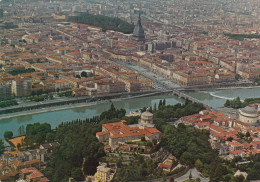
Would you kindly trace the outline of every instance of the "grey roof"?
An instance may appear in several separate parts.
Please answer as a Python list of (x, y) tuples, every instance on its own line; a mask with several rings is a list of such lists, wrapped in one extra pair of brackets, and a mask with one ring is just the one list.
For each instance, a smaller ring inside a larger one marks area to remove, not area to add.
[(258, 109), (257, 111), (256, 107), (250, 106), (246, 106), (246, 107), (241, 109), (242, 112), (250, 114), (258, 114)]

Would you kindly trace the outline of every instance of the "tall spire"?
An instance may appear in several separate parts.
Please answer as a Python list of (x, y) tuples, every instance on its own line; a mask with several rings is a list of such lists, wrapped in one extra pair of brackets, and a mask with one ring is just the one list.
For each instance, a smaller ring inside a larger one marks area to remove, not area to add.
[(138, 22), (136, 23), (140, 26), (142, 26), (141, 21), (141, 13), (139, 13)]
[(133, 32), (133, 38), (138, 41), (144, 41), (145, 39), (144, 29), (143, 28), (141, 22), (141, 13), (139, 13), (139, 15), (138, 20)]

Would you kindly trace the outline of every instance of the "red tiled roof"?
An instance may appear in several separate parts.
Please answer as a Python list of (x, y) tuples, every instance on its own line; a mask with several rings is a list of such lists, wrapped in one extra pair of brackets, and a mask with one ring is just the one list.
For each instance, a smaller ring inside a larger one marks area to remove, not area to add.
[(244, 152), (241, 150), (234, 150), (236, 151), (231, 151), (228, 153), (233, 154), (240, 154)]
[(241, 143), (234, 141), (236, 142), (228, 142), (228, 145), (231, 145), (229, 146), (233, 145), (237, 147), (241, 147), (243, 145)]
[(198, 123), (195, 125), (200, 126), (209, 126), (210, 124), (210, 122), (200, 122), (202, 123)]
[[(142, 136), (146, 135), (148, 137), (152, 136), (155, 133), (161, 133), (160, 131), (154, 128), (149, 128), (141, 129), (138, 127), (129, 127), (129, 126), (124, 124), (121, 122), (117, 122), (113, 123), (110, 123), (104, 124), (101, 126), (105, 128), (111, 133), (110, 138), (117, 138), (133, 136), (138, 136), (142, 135)], [(97, 133), (99, 135), (103, 133)]]
[(172, 168), (172, 165), (163, 163), (160, 163), (159, 166), (159, 168), (163, 168), (170, 169)]
[(50, 180), (46, 177), (44, 177), (40, 179), (39, 182), (50, 182)]
[(25, 168), (20, 171), (25, 174), (30, 173), (26, 178), (28, 178), (30, 180), (37, 178), (40, 178), (45, 176), (39, 171), (35, 168), (33, 167), (29, 167), (31, 168)]
[(22, 166), (23, 164), (24, 163), (16, 159), (14, 161), (13, 159), (13, 164), (18, 167), (18, 166)]
[(110, 134), (110, 132), (106, 131), (102, 132), (97, 132), (96, 135), (101, 136), (108, 134)]

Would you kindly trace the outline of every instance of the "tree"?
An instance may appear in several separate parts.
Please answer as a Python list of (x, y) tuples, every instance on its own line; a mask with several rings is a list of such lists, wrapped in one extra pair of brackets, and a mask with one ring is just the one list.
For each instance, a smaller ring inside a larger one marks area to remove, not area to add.
[(228, 137), (227, 140), (228, 141), (232, 142), (233, 138), (232, 137)]
[(162, 100), (160, 100), (159, 103), (158, 108), (159, 108), (163, 105)]
[(195, 166), (198, 171), (201, 171), (203, 168), (203, 163), (199, 160), (201, 159), (197, 159), (195, 163)]
[(225, 105), (224, 103), (224, 107), (230, 107), (230, 100), (226, 100)]
[(157, 105), (155, 101), (154, 106), (154, 111), (158, 110), (157, 109)]
[(134, 25), (115, 17), (110, 17), (102, 15), (95, 15), (87, 13), (81, 13), (81, 14), (75, 17), (71, 17), (69, 20), (73, 22), (90, 25), (92, 26), (101, 27), (104, 32), (107, 30), (112, 30), (122, 32), (128, 34), (132, 33), (134, 28)]
[(13, 137), (13, 132), (11, 131), (5, 131), (4, 136), (5, 139), (7, 140)]
[(242, 79), (242, 77), (238, 74), (236, 74), (235, 77), (236, 80)]
[(166, 106), (166, 100), (164, 98), (162, 104), (164, 106)]
[(247, 180), (259, 180), (260, 179), (260, 175), (259, 171), (260, 167), (260, 161), (258, 162), (257, 162), (254, 164), (252, 168), (249, 172), (247, 178)]
[(184, 152), (181, 156), (180, 160), (181, 162), (182, 163), (190, 166), (190, 165), (194, 164), (193, 160), (194, 162), (194, 156), (189, 152)]
[[(55, 134), (55, 138), (61, 145), (55, 149), (51, 159), (47, 164), (44, 174), (50, 179), (54, 182), (68, 181), (68, 177), (73, 177), (76, 181), (80, 181), (84, 180), (83, 174), (89, 175), (93, 175), (96, 171), (98, 165), (99, 159), (105, 155), (104, 150), (104, 145), (98, 141), (94, 134), (101, 130), (101, 122), (97, 123), (86, 122), (80, 125), (80, 119), (72, 122), (63, 124), (64, 125), (57, 128), (56, 132), (52, 132)], [(44, 134), (49, 135), (50, 132)]]
[(0, 155), (4, 153), (5, 149), (4, 143), (0, 138)]
[(240, 132), (239, 131), (236, 135), (240, 138), (242, 139), (245, 135), (242, 133)]
[(81, 77), (87, 77), (87, 73), (84, 71), (82, 72), (81, 73)]
[(112, 102), (110, 109), (111, 111), (115, 111), (116, 110), (114, 104)]
[(83, 176), (82, 172), (80, 167), (78, 167), (73, 169), (72, 170), (71, 175), (73, 178), (74, 179), (77, 181), (80, 181), (84, 179)]
[(46, 135), (49, 133), (51, 133), (51, 125), (49, 123), (45, 123), (41, 124), (39, 123), (36, 123), (32, 124), (28, 124), (26, 127), (26, 136), (25, 141), (27, 144), (28, 145), (37, 144), (41, 144), (46, 142)]
[(53, 142), (55, 138), (55, 134), (53, 133), (47, 133), (46, 138), (47, 142)]
[(251, 136), (249, 132), (247, 130), (246, 135), (246, 137), (249, 138)]
[(240, 97), (237, 97), (234, 101), (234, 106), (232, 107), (236, 108), (240, 108), (242, 104), (242, 101), (241, 103)]

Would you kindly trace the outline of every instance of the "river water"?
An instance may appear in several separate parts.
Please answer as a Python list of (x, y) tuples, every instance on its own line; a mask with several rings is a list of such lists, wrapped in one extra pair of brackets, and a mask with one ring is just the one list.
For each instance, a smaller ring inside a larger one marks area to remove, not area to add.
[(196, 98), (204, 103), (214, 107), (223, 107), (227, 99), (233, 99), (237, 97), (240, 97), (241, 100), (244, 100), (246, 98), (260, 98), (260, 88), (241, 88), (237, 89), (229, 89), (212, 91), (208, 91), (190, 92), (185, 93), (187, 94), (195, 98)]
[[(3, 132), (9, 130), (13, 131), (14, 135), (18, 135), (18, 127), (22, 126), (26, 127), (27, 124), (38, 122), (42, 123), (47, 122), (51, 124), (52, 128), (54, 128), (62, 122), (69, 121), (77, 119), (84, 119), (88, 117), (92, 117), (100, 114), (104, 111), (110, 108), (111, 103), (102, 103), (96, 105), (64, 110), (35, 114), (30, 115), (13, 117), (6, 119), (0, 120), (0, 138), (3, 138)], [(252, 89), (234, 89), (220, 90), (208, 92), (188, 92), (187, 94), (192, 96), (205, 103), (214, 107), (222, 107), (227, 99), (232, 99), (239, 96), (242, 100), (246, 98), (260, 97), (260, 88), (254, 88)], [(160, 99), (166, 99), (166, 104), (175, 104), (182, 101), (182, 100), (172, 95), (163, 95), (159, 96), (153, 96), (149, 97), (137, 98), (126, 100), (118, 101), (114, 102), (115, 108), (125, 108), (127, 113), (131, 111), (135, 111), (141, 108), (145, 107), (154, 106), (154, 102), (158, 104)]]
[[(23, 116), (12, 117), (7, 119), (0, 119), (0, 138), (4, 138), (3, 137), (4, 132), (8, 130), (13, 131), (15, 137), (18, 133), (19, 126), (24, 126), (26, 129), (26, 125), (37, 122), (43, 123), (46, 122), (50, 123), (53, 128), (57, 127), (60, 123), (77, 119), (85, 119), (88, 117), (90, 118), (94, 116), (99, 115), (104, 111), (109, 109), (112, 103), (108, 102), (107, 103), (103, 103), (91, 106), (86, 106), (78, 108), (69, 109), (44, 113), (34, 114)], [(140, 109), (140, 108), (154, 106), (154, 103), (159, 103), (160, 99), (166, 99), (166, 104), (173, 105), (177, 103), (182, 102), (182, 100), (173, 95), (163, 95), (159, 96), (155, 96), (138, 98), (113, 102), (116, 108), (122, 108), (126, 109), (127, 115), (131, 111), (136, 111)]]

